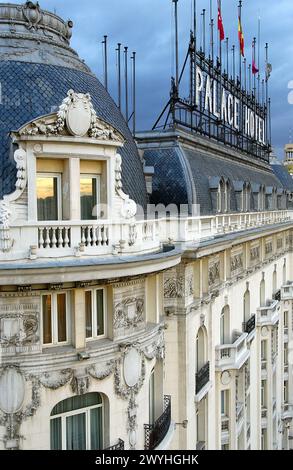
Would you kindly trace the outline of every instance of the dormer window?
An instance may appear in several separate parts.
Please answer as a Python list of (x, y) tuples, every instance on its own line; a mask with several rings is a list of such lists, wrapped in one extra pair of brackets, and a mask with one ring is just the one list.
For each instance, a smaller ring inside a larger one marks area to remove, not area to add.
[(39, 221), (56, 221), (61, 219), (61, 174), (39, 174), (38, 172), (36, 181), (37, 189), (37, 212)]
[(80, 198), (81, 216), (81, 220), (92, 220), (97, 219), (98, 215), (98, 205), (100, 201), (100, 180), (99, 176), (85, 175), (81, 175), (80, 182)]

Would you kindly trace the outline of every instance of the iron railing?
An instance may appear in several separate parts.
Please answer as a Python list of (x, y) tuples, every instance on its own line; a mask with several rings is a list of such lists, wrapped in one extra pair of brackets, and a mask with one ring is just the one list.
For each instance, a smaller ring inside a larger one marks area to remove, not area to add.
[(162, 441), (166, 435), (170, 427), (171, 421), (171, 396), (167, 395), (169, 396), (164, 396), (164, 411), (160, 417), (156, 420), (154, 424), (144, 424), (145, 434), (145, 450), (154, 450)]
[(281, 300), (281, 290), (279, 290), (275, 292), (274, 297), (273, 295), (274, 300), (276, 300), (280, 302)]
[(255, 330), (256, 322), (256, 317), (254, 314), (245, 324), (245, 332), (249, 334)]
[(210, 364), (209, 362), (203, 366), (196, 375), (196, 394), (198, 394), (203, 387), (209, 382), (210, 372)]
[(103, 450), (107, 451), (120, 450), (124, 450), (124, 441), (120, 439), (119, 439), (117, 444), (116, 444), (105, 449)]

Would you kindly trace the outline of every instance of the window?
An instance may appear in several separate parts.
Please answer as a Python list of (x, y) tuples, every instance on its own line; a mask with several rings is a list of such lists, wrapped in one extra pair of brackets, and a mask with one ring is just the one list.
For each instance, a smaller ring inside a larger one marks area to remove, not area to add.
[(289, 397), (288, 390), (289, 390), (288, 385), (288, 381), (284, 381), (284, 403), (287, 404), (288, 404)]
[(39, 221), (56, 221), (61, 219), (61, 175), (47, 174), (38, 174), (36, 183), (37, 191), (37, 215)]
[(230, 311), (229, 306), (225, 306), (227, 307), (224, 307), (221, 313), (220, 324), (220, 340), (222, 345), (225, 344), (229, 344), (230, 342)]
[(262, 429), (261, 438), (261, 449), (263, 450), (267, 450), (267, 431), (266, 429)]
[(266, 395), (266, 382), (267, 381), (263, 380), (261, 382), (261, 404), (262, 408), (266, 408), (266, 402), (267, 404)]
[(196, 339), (196, 371), (199, 372), (206, 363), (206, 354), (205, 333), (203, 329), (204, 328), (200, 328)]
[(81, 175), (80, 182), (80, 189), (81, 211), (81, 220), (92, 220), (97, 219), (97, 206), (100, 202), (99, 198), (100, 190), (100, 181), (98, 176)]
[(265, 297), (265, 281), (263, 278), (260, 284), (260, 305), (261, 307), (265, 307), (266, 302)]
[(289, 321), (289, 313), (288, 311), (284, 311), (284, 331), (285, 335), (287, 333), (288, 335)]
[(224, 390), (222, 391), (221, 392), (221, 413), (222, 417), (229, 417), (229, 392), (228, 390)]
[(81, 396), (75, 396), (65, 400), (57, 404), (52, 411), (51, 416), (50, 424), (51, 446), (51, 450), (98, 450), (103, 449), (103, 439), (104, 418), (103, 411), (104, 411), (103, 400), (99, 393), (89, 393)]
[(261, 359), (262, 361), (266, 361), (267, 359), (267, 342), (266, 340), (262, 340), (261, 343)]
[(86, 338), (91, 339), (103, 336), (105, 335), (105, 300), (104, 289), (97, 289), (95, 290), (89, 290), (85, 292), (85, 304), (86, 326)]
[(276, 266), (275, 269), (273, 273), (272, 283), (273, 287), (273, 294), (275, 294), (277, 290), (277, 275)]
[(288, 368), (287, 367), (288, 365), (288, 357), (289, 359), (288, 350), (288, 343), (284, 343), (284, 367)]
[(244, 320), (245, 323), (247, 323), (250, 318), (250, 291), (247, 289), (244, 295), (243, 302)]
[(42, 295), (42, 316), (43, 338), (43, 345), (53, 345), (66, 343), (69, 341), (68, 324), (68, 297), (66, 293), (58, 293), (54, 294)]

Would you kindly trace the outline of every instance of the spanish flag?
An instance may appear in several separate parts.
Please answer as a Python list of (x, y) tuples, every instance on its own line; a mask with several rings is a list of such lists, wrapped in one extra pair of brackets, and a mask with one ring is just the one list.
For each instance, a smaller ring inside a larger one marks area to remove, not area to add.
[(240, 52), (243, 57), (244, 57), (244, 36), (242, 28), (241, 19), (239, 15), (238, 20), (238, 35), (240, 48)]

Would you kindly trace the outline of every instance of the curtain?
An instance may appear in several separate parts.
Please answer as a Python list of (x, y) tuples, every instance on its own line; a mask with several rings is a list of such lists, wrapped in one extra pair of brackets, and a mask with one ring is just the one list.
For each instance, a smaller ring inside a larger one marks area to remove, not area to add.
[(92, 392), (94, 393), (90, 393), (80, 396), (74, 396), (62, 401), (56, 405), (52, 411), (51, 416), (57, 415), (65, 413), (84, 408), (97, 405), (102, 404), (102, 399), (100, 394), (96, 392)]
[(90, 338), (93, 336), (92, 325), (92, 292), (90, 291), (86, 291), (85, 294), (85, 305), (86, 325), (86, 338)]
[(64, 342), (67, 340), (67, 336), (66, 315), (66, 294), (58, 294), (57, 297), (57, 308), (58, 328), (58, 342)]
[(101, 289), (96, 291), (96, 295), (97, 321), (97, 336), (104, 335), (104, 291)]
[(100, 407), (101, 408), (92, 409), (90, 412), (90, 419), (91, 439), (91, 450), (98, 450), (103, 449), (103, 427), (102, 408)]
[(51, 344), (52, 342), (52, 300), (51, 295), (45, 295), (42, 297), (43, 305), (43, 343), (46, 344)]
[(51, 446), (51, 450), (62, 450), (62, 430), (61, 417), (60, 417), (52, 420), (51, 419), (50, 426), (50, 432)]
[(86, 450), (86, 413), (82, 413), (77, 415), (66, 417), (66, 450)]

